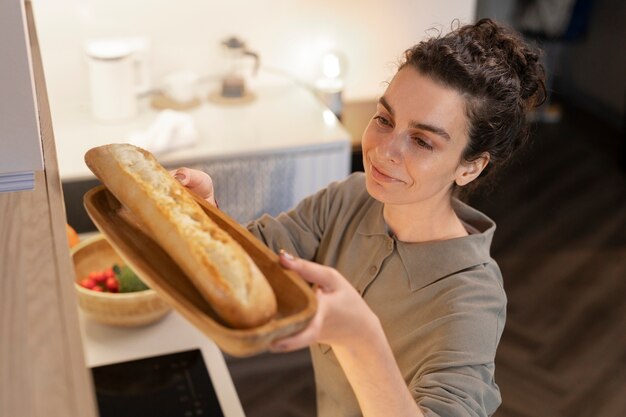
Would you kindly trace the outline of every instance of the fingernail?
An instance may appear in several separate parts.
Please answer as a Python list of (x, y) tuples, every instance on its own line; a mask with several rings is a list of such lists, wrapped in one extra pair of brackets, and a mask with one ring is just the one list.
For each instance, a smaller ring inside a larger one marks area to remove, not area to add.
[(290, 254), (290, 253), (283, 249), (280, 249), (279, 254), (280, 252), (280, 256), (287, 260), (291, 261), (295, 260), (294, 256)]
[(178, 181), (182, 183), (185, 179), (185, 176), (183, 174), (177, 173), (174, 176), (174, 178)]

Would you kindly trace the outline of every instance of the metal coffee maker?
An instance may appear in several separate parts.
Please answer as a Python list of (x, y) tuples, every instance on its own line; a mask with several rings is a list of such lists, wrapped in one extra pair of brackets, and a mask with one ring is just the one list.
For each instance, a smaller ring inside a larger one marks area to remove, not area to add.
[(221, 42), (224, 56), (226, 60), (226, 70), (221, 80), (221, 88), (218, 94), (212, 94), (212, 100), (223, 102), (246, 102), (254, 99), (254, 93), (250, 91), (247, 85), (247, 78), (256, 75), (259, 67), (259, 57), (257, 53), (248, 49), (244, 41), (236, 37), (230, 37)]

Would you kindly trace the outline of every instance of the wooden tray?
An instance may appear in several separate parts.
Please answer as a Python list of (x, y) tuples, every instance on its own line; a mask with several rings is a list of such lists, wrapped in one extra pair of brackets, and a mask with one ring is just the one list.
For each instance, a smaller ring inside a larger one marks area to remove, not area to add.
[(249, 329), (234, 329), (224, 324), (174, 261), (144, 232), (120, 213), (121, 204), (105, 186), (98, 186), (88, 191), (84, 197), (84, 206), (94, 223), (129, 266), (168, 303), (197, 328), (208, 336), (225, 352), (234, 356), (250, 356), (267, 350), (272, 341), (298, 332), (307, 325), (315, 313), (317, 306), (314, 291), (296, 274), (283, 268), (279, 263), (278, 256), (232, 219), (197, 196), (190, 192), (209, 216), (244, 248), (267, 278), (275, 293), (278, 303), (278, 311), (276, 317), (264, 325)]

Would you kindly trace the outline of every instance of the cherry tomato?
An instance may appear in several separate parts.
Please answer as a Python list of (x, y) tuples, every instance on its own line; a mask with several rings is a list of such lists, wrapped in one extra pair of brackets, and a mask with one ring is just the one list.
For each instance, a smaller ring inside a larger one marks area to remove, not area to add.
[(119, 284), (116, 278), (112, 277), (109, 277), (106, 281), (106, 288), (111, 292), (118, 292), (119, 290)]
[(93, 291), (100, 292), (104, 292), (104, 289), (101, 287), (97, 285), (90, 289)]
[(87, 277), (89, 278), (85, 278), (78, 283), (85, 288), (89, 289), (93, 289), (96, 285), (96, 281), (94, 279)]

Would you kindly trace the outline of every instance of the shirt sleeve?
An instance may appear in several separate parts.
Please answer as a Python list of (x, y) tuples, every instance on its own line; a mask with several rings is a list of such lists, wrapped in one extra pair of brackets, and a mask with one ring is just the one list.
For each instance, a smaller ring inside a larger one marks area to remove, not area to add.
[(493, 364), (477, 365), (453, 367), (441, 369), (434, 373), (423, 376), (411, 389), (414, 396), (422, 397), (417, 401), (426, 417), (484, 417), (492, 415), (501, 402), (498, 386), (493, 381)]
[(247, 229), (269, 247), (276, 252), (283, 249), (301, 258), (309, 260), (313, 260), (325, 229), (325, 221), (328, 211), (329, 189), (324, 189), (304, 199), (293, 209), (286, 213), (282, 213), (275, 217), (265, 215), (247, 225)]
[(506, 298), (502, 288), (485, 274), (477, 270), (461, 272), (456, 284), (442, 293), (444, 298), (436, 302), (440, 306), (444, 306), (437, 320), (433, 322), (434, 329), (427, 339), (423, 341), (423, 360), (409, 385), (409, 389), (427, 417), (486, 417), (492, 415), (501, 403), (500, 391), (494, 380), (494, 363), (496, 350), (504, 325), (506, 305)]

